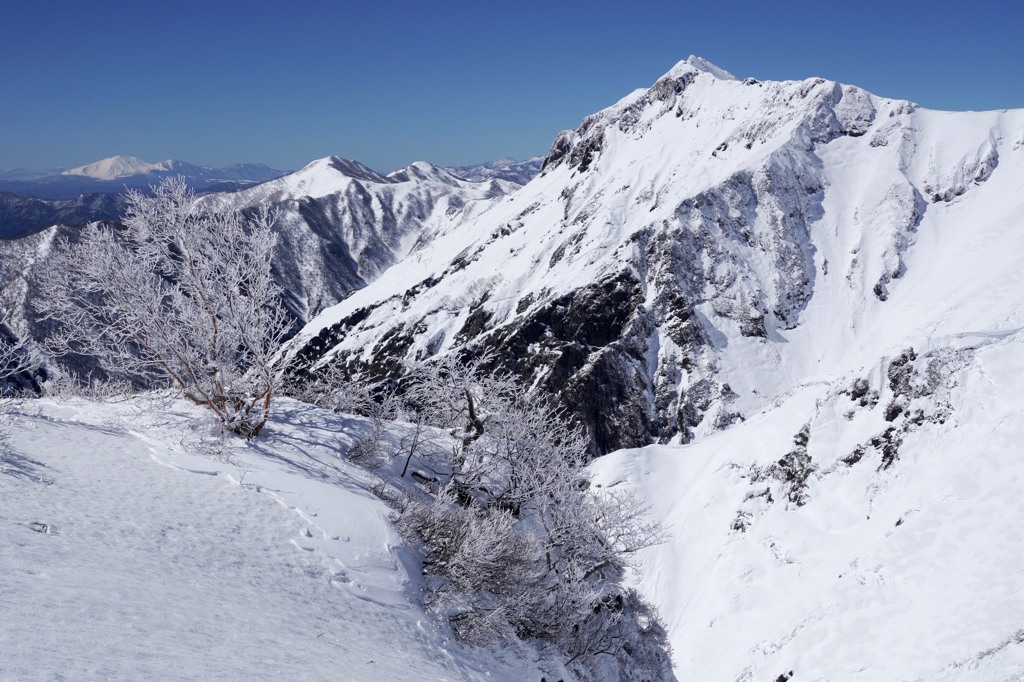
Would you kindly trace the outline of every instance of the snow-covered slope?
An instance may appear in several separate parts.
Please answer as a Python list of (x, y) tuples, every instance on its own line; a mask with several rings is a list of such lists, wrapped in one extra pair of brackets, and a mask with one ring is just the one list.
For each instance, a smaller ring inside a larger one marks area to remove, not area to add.
[(501, 362), (529, 384), (554, 393), (590, 430), (597, 453), (659, 441), (687, 442), (750, 417), (793, 386), (819, 374), (841, 374), (935, 336), (1019, 325), (1024, 299), (1020, 220), (1024, 179), (1024, 111), (939, 113), (823, 79), (785, 82), (741, 81), (700, 59), (694, 57), (676, 66), (649, 89), (637, 91), (556, 138), (541, 176), (488, 210), (446, 227), (381, 278), (312, 321), (292, 350), (305, 360), (333, 351), (356, 372), (381, 372), (402, 357), (423, 357), (469, 346), (500, 349)]
[(39, 339), (45, 335), (46, 324), (27, 308), (36, 291), (33, 280), (37, 272), (46, 267), (46, 262), (56, 240), (74, 237), (75, 230), (58, 226), (12, 240), (0, 240), (0, 313), (6, 316), (8, 324), (20, 335)]
[(638, 587), (656, 604), (670, 631), (678, 679), (739, 680), (864, 680), (1012, 682), (1024, 676), (1024, 502), (1024, 471), (1021, 385), (1024, 380), (1024, 333), (1008, 329), (945, 338), (865, 367), (847, 377), (826, 377), (797, 386), (743, 423), (689, 445), (619, 451), (593, 462), (595, 484), (641, 494), (672, 533), (667, 543), (645, 553)]
[(290, 309), (303, 321), (373, 280), (408, 253), (424, 232), (433, 232), (440, 225), (454, 224), (489, 202), (518, 188), (515, 184), (499, 180), (468, 182), (426, 162), (419, 162), (385, 176), (356, 161), (331, 156), (313, 162), (292, 174), (242, 191), (212, 195), (204, 200), (217, 207), (247, 210), (266, 205), (279, 212), (278, 229), (280, 236), (275, 257), (275, 273), (288, 295)]
[(290, 401), (282, 401), (265, 437), (249, 446), (229, 443), (219, 453), (189, 454), (209, 441), (209, 417), (174, 402), (104, 404), (40, 400), (9, 408), (1, 422), (8, 439), (0, 445), (0, 595), (0, 679), (20, 679), (475, 680), (539, 680), (543, 673), (517, 653), (466, 649), (453, 641), (447, 628), (423, 611), (418, 559), (389, 523), (390, 509), (371, 490), (379, 482), (340, 457), (368, 426)]

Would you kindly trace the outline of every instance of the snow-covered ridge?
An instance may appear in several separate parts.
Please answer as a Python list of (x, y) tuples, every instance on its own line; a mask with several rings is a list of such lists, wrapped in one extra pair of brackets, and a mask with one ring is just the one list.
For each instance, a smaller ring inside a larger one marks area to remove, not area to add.
[(297, 171), (268, 182), (236, 192), (216, 194), (203, 198), (210, 206), (247, 211), (259, 206), (272, 206), (278, 213), (278, 244), (275, 269), (288, 296), (288, 307), (303, 321), (377, 278), (382, 272), (409, 253), (421, 239), (448, 224), (452, 224), (518, 188), (516, 184), (501, 180), (475, 182), (456, 177), (445, 169), (420, 161), (385, 176), (357, 161), (332, 156), (313, 161)]
[[(333, 350), (356, 371), (382, 366), (382, 356), (415, 358), (472, 346), (500, 348), (506, 365), (530, 385), (553, 392), (589, 426), (598, 450), (699, 437), (753, 414), (790, 387), (830, 367), (869, 363), (937, 329), (995, 328), (1009, 324), (998, 311), (1018, 308), (1019, 290), (999, 283), (1020, 280), (1015, 217), (1021, 213), (1022, 154), (1012, 147), (1024, 128), (1024, 112), (937, 113), (821, 78), (782, 82), (736, 80), (698, 59), (682, 61), (650, 88), (633, 94), (556, 137), (539, 178), (491, 207), (440, 228), (432, 239), (380, 278), (307, 325), (293, 351), (312, 358)], [(986, 288), (1005, 298), (967, 323), (972, 293)]]
[[(274, 274), (285, 291), (285, 305), (299, 324), (305, 323), (312, 315), (342, 299), (374, 278), (411, 250), (421, 238), (518, 188), (518, 184), (498, 179), (475, 182), (456, 177), (446, 170), (421, 161), (386, 176), (356, 161), (334, 156), (314, 161), (297, 171), (241, 191), (207, 193), (201, 200), (219, 208), (250, 210), (265, 204), (279, 211), (279, 239), (274, 261)], [(68, 200), (41, 200), (0, 194), (0, 222), (9, 220), (10, 228), (0, 224), (0, 235), (19, 239), (0, 241), (0, 281), (6, 288), (7, 309), (18, 331), (37, 337), (47, 331), (26, 306), (32, 295), (33, 272), (46, 267), (46, 259), (35, 254), (35, 232), (57, 224), (77, 226), (90, 221), (118, 219), (123, 206), (124, 179), (106, 182), (84, 177), (84, 182), (117, 184), (117, 194), (91, 194)], [(153, 175), (131, 176), (132, 182), (155, 183), (163, 176), (185, 173), (186, 183), (191, 183), (189, 172), (258, 173), (268, 170), (264, 167), (239, 166), (228, 169), (203, 169), (169, 161), (170, 170)], [(75, 228), (53, 227), (49, 231), (73, 235)]]

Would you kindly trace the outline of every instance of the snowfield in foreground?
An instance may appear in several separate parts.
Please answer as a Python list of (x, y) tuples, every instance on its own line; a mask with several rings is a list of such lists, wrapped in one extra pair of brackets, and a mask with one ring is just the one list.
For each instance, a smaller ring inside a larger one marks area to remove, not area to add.
[(24, 402), (3, 416), (2, 427), (10, 436), (0, 458), (0, 679), (522, 680), (542, 675), (523, 661), (504, 662), (488, 651), (467, 650), (451, 640), (444, 626), (424, 612), (417, 599), (418, 560), (390, 525), (388, 507), (370, 491), (374, 478), (339, 457), (366, 426), (298, 403), (282, 400), (266, 435), (250, 445), (234, 444), (216, 457), (190, 455), (211, 427), (209, 416), (173, 402), (159, 420), (141, 411), (141, 404), (60, 403), (40, 400)]

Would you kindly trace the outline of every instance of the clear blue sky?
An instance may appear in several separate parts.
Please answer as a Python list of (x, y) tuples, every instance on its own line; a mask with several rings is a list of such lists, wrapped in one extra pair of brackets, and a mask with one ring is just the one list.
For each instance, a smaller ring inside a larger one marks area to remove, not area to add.
[(229, 2), (225, 1), (128, 2), (23, 0), (7, 3), (0, 19), (0, 168), (73, 167), (119, 153), (154, 161), (170, 158), (214, 165), (256, 161), (287, 170), (331, 153), (354, 158), (385, 172), (419, 159), (451, 165), (545, 153), (555, 134), (638, 87), (647, 86), (688, 54), (700, 55), (741, 77), (792, 79), (821, 76), (859, 85), (881, 95), (910, 99), (933, 109), (986, 109), (1024, 107), (1024, 4), (1017, 0), (844, 2), (802, 0), (633, 2), (489, 1)]

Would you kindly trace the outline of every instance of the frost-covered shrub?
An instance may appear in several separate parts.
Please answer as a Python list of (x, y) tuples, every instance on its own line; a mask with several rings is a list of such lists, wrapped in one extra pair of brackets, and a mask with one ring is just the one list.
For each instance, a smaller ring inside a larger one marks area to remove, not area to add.
[(7, 397), (20, 393), (24, 382), (18, 382), (19, 376), (31, 372), (33, 367), (31, 356), (31, 346), (29, 341), (8, 329), (6, 324), (7, 316), (0, 310), (0, 398)]
[(349, 459), (365, 466), (373, 466), (386, 456), (387, 434), (387, 422), (402, 418), (402, 404), (393, 387), (386, 384), (369, 384), (350, 379), (342, 366), (337, 363), (328, 363), (320, 367), (308, 368), (301, 372), (293, 372), (282, 388), (284, 394), (302, 401), (328, 409), (336, 413), (356, 415), (369, 418), (371, 430), (346, 453)]
[(270, 363), (285, 330), (285, 316), (279, 305), (280, 290), (271, 276), (270, 263), (275, 241), (272, 225), (275, 217), (265, 210), (247, 218), (237, 213), (213, 213), (200, 208), (181, 179), (167, 179), (154, 188), (152, 197), (137, 191), (129, 191), (123, 231), (93, 225), (83, 230), (77, 243), (61, 242), (41, 279), (37, 310), (58, 327), (47, 339), (48, 348), (57, 355), (77, 354), (94, 357), (109, 374), (149, 385), (174, 385), (185, 398), (214, 412), (226, 429), (250, 438), (257, 435), (266, 422), (277, 379)]
[(477, 644), (484, 644), (496, 637), (510, 639), (516, 637), (515, 624), (524, 620), (542, 576), (538, 569), (542, 548), (536, 538), (517, 529), (512, 513), (502, 510), (487, 511), (458, 504), (454, 489), (444, 488), (432, 501), (411, 501), (400, 516), (400, 529), (420, 539), (425, 550), (424, 572), (441, 577), (432, 585), (430, 606), (439, 613), (448, 617), (462, 639)]
[(521, 638), (558, 651), (567, 666), (583, 679), (672, 680), (665, 631), (651, 606), (621, 584), (635, 552), (661, 541), (662, 529), (646, 520), (646, 508), (629, 495), (590, 490), (582, 469), (587, 450), (586, 438), (543, 400), (521, 394), (510, 378), (480, 374), (482, 359), (465, 364), (444, 357), (431, 365), (414, 368), (405, 393), (410, 405), (434, 425), (449, 430), (453, 445), (441, 473), (448, 480), (437, 496), (407, 499), (399, 518), (399, 528), (424, 548), (430, 607), (450, 621), (460, 637), (477, 645), (495, 638)]

